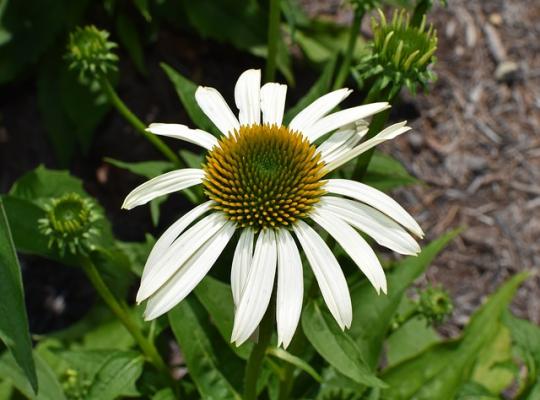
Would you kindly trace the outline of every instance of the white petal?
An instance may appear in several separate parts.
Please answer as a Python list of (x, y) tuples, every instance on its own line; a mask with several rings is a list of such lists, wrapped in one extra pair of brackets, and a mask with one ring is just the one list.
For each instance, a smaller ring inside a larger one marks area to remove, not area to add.
[(152, 123), (147, 129), (148, 132), (158, 135), (170, 137), (186, 141), (200, 146), (210, 151), (218, 142), (217, 138), (209, 133), (199, 129), (191, 129), (184, 125), (178, 124)]
[(254, 230), (249, 228), (243, 229), (236, 247), (231, 268), (231, 288), (235, 307), (239, 303), (241, 294), (249, 273), (249, 269), (252, 263), (253, 255)]
[(155, 267), (156, 261), (162, 257), (170, 246), (177, 238), (190, 224), (209, 210), (213, 201), (208, 201), (194, 208), (185, 214), (167, 229), (155, 243), (146, 261), (142, 276), (142, 280), (148, 275), (149, 271)]
[(387, 286), (384, 271), (374, 252), (366, 241), (362, 238), (360, 234), (333, 213), (327, 213), (324, 209), (318, 208), (311, 213), (310, 217), (334, 238), (357, 265), (366, 276), (379, 294), (380, 289), (386, 294)]
[(314, 124), (338, 105), (342, 101), (352, 93), (352, 90), (344, 88), (329, 93), (320, 97), (296, 115), (289, 124), (289, 129), (302, 132)]
[(235, 313), (234, 325), (231, 340), (239, 346), (246, 341), (255, 330), (262, 319), (270, 301), (274, 283), (277, 257), (276, 240), (273, 230), (267, 229), (260, 232), (255, 248), (255, 252), (246, 283), (242, 292), (240, 301)]
[(275, 83), (268, 83), (262, 86), (260, 95), (261, 99), (261, 108), (263, 119), (263, 123), (267, 124), (281, 126), (283, 119), (287, 89), (286, 85)]
[(240, 125), (237, 119), (220, 93), (216, 89), (209, 87), (204, 87), (200, 86), (197, 90), (195, 94), (196, 101), (201, 109), (224, 135), (228, 135), (235, 130), (238, 130)]
[(261, 72), (260, 70), (250, 69), (241, 74), (235, 86), (235, 90), (234, 92), (236, 105), (239, 110), (239, 119), (240, 125), (245, 125), (260, 124), (260, 94)]
[(352, 321), (352, 308), (350, 296), (346, 281), (342, 271), (334, 255), (321, 237), (308, 225), (302, 221), (298, 221), (293, 225), (293, 229), (297, 237), (300, 242), (315, 276), (324, 299), (331, 313), (334, 317), (341, 329), (349, 328)]
[(327, 164), (327, 168), (328, 172), (334, 170), (339, 167), (373, 147), (383, 142), (394, 138), (410, 130), (411, 128), (405, 125), (406, 121), (389, 126), (374, 137), (364, 142)]
[(421, 238), (424, 234), (421, 228), (410, 214), (406, 211), (394, 200), (384, 193), (367, 185), (355, 181), (343, 179), (329, 179), (325, 185), (324, 190), (333, 193), (353, 198), (359, 201), (367, 204), (387, 215), (416, 235)]
[(164, 254), (156, 262), (156, 267), (151, 269), (142, 280), (136, 299), (138, 303), (152, 295), (170, 279), (196, 251), (214, 235), (225, 225), (227, 221), (221, 213), (216, 212), (207, 216), (183, 233), (179, 238), (175, 240)]
[(352, 226), (364, 232), (370, 236), (381, 245), (386, 247), (401, 254), (408, 255), (416, 255), (420, 251), (420, 247), (413, 237), (403, 228), (393, 220), (371, 207), (357, 201), (331, 196), (323, 196), (317, 206), (325, 210), (334, 214)]
[(352, 149), (358, 144), (368, 131), (368, 125), (366, 121), (361, 120), (341, 128), (333, 134), (317, 148), (321, 155), (322, 160), (327, 164), (340, 157)]
[(312, 143), (322, 136), (334, 130), (358, 120), (363, 119), (389, 108), (389, 104), (385, 102), (379, 102), (355, 107), (335, 112), (321, 119), (314, 124), (310, 126), (303, 131)]
[(153, 295), (149, 299), (144, 316), (146, 320), (154, 319), (167, 312), (184, 299), (204, 277), (212, 267), (223, 250), (233, 235), (235, 230), (235, 226), (233, 222), (228, 222), (213, 236), (194, 254), (187, 261), (175, 274), (172, 278)]
[(299, 252), (292, 236), (286, 229), (280, 229), (277, 233), (278, 257), (278, 272), (276, 306), (276, 310), (278, 341), (278, 346), (283, 345), (283, 348), (287, 348), (293, 337), (300, 319), (303, 295), (303, 279), (302, 264)]
[(163, 195), (182, 190), (201, 183), (205, 172), (201, 169), (186, 168), (169, 172), (156, 177), (147, 181), (130, 192), (125, 199), (122, 208), (129, 210), (137, 206), (145, 204), (154, 199)]

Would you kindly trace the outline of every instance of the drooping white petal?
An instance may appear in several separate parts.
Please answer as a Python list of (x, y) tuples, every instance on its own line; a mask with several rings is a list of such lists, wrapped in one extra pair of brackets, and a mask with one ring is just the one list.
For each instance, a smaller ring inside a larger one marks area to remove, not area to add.
[(321, 119), (314, 124), (310, 126), (303, 131), (312, 143), (324, 135), (334, 130), (358, 120), (363, 119), (389, 108), (391, 106), (386, 102), (379, 102), (355, 107), (335, 112)]
[(327, 168), (328, 172), (332, 171), (358, 156), (364, 152), (383, 142), (394, 138), (410, 130), (411, 128), (405, 125), (406, 121), (389, 126), (374, 137), (364, 142), (327, 164)]
[(329, 213), (321, 208), (317, 208), (310, 214), (311, 218), (331, 235), (341, 246), (353, 260), (375, 288), (378, 294), (381, 290), (386, 294), (387, 286), (384, 271), (374, 252), (366, 241), (362, 238), (360, 234), (333, 213)]
[(147, 129), (148, 132), (158, 135), (170, 137), (186, 141), (198, 145), (210, 151), (218, 142), (217, 138), (205, 131), (198, 129), (191, 129), (184, 125), (178, 124), (156, 123), (152, 123)]
[(323, 95), (297, 114), (288, 125), (291, 130), (304, 132), (308, 128), (314, 124), (338, 105), (342, 101), (352, 93), (352, 90), (344, 88)]
[(342, 156), (352, 149), (358, 144), (368, 131), (368, 124), (364, 120), (360, 120), (341, 128), (333, 134), (317, 148), (321, 155), (322, 160), (327, 164)]
[(352, 308), (350, 296), (346, 281), (342, 271), (335, 257), (322, 238), (308, 225), (302, 221), (297, 221), (293, 229), (305, 253), (319, 286), (324, 299), (331, 313), (334, 317), (341, 329), (349, 328), (352, 321)]
[(245, 342), (256, 329), (262, 319), (270, 301), (274, 283), (277, 257), (276, 240), (274, 232), (270, 228), (260, 232), (259, 236), (256, 243), (254, 256), (247, 280), (244, 286), (238, 306), (235, 313), (234, 323), (231, 341), (236, 343), (238, 346)]
[(243, 288), (247, 279), (252, 262), (253, 254), (254, 230), (248, 228), (243, 229), (236, 247), (231, 268), (231, 288), (235, 306), (238, 305)]
[(317, 206), (325, 210), (334, 214), (352, 226), (364, 232), (370, 236), (381, 245), (386, 247), (401, 254), (408, 255), (416, 255), (420, 251), (420, 247), (413, 237), (403, 228), (397, 223), (382, 213), (367, 205), (353, 200), (331, 196), (323, 196)]
[(260, 70), (251, 69), (242, 73), (237, 81), (234, 92), (236, 105), (239, 110), (239, 121), (241, 125), (260, 124), (260, 94), (261, 72)]
[(163, 195), (182, 190), (201, 183), (205, 172), (201, 169), (186, 168), (169, 172), (151, 179), (132, 190), (126, 197), (122, 206), (123, 209), (131, 209), (137, 206), (145, 204), (154, 199)]
[(333, 193), (353, 198), (361, 202), (365, 203), (382, 212), (406, 228), (417, 236), (421, 238), (424, 234), (421, 228), (410, 214), (406, 211), (394, 200), (384, 193), (367, 185), (355, 181), (343, 179), (329, 179), (324, 186), (324, 190)]
[(155, 243), (148, 257), (143, 270), (142, 279), (144, 279), (155, 266), (156, 262), (162, 257), (170, 246), (185, 229), (198, 218), (208, 211), (211, 207), (212, 201), (207, 201), (189, 211), (185, 214), (168, 228)]
[(216, 89), (209, 87), (204, 87), (200, 86), (196, 91), (195, 98), (200, 108), (224, 135), (228, 136), (232, 132), (239, 129), (240, 124), (222, 96)]
[(300, 319), (303, 295), (303, 279), (302, 264), (299, 252), (292, 236), (286, 229), (281, 229), (277, 231), (278, 258), (278, 275), (277, 284), (276, 313), (278, 340), (278, 346), (283, 345), (283, 348), (287, 348), (293, 337)]
[(136, 300), (139, 303), (152, 295), (170, 279), (196, 251), (223, 227), (227, 221), (221, 213), (215, 212), (205, 217), (190, 228), (174, 241), (162, 257), (156, 262), (155, 267), (150, 270), (141, 281)]
[(150, 297), (144, 314), (145, 320), (151, 320), (156, 318), (170, 310), (187, 296), (204, 277), (211, 268), (233, 235), (235, 230), (234, 223), (229, 221), (214, 235), (188, 259), (185, 263), (155, 294)]
[(274, 83), (267, 83), (262, 86), (260, 95), (261, 99), (261, 108), (263, 119), (263, 123), (268, 124), (275, 124), (278, 126), (282, 126), (286, 98), (287, 86), (282, 84)]

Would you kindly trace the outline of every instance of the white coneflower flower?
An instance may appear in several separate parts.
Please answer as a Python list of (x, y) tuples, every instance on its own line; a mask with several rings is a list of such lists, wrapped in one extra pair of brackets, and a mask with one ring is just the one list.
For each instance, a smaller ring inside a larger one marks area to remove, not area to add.
[[(206, 160), (200, 169), (183, 169), (163, 174), (137, 187), (126, 198), (122, 208), (130, 209), (146, 203), (159, 196), (201, 184), (209, 200), (188, 212), (170, 227), (157, 241), (146, 262), (136, 301), (148, 300), (145, 317), (148, 321), (164, 314), (185, 298), (206, 275), (236, 231), (240, 231), (231, 269), (231, 287), (236, 310), (231, 341), (239, 345), (246, 341), (258, 326), (270, 302), (277, 272), (276, 304), (278, 344), (287, 347), (293, 336), (300, 317), (303, 295), (303, 272), (297, 239), (309, 262), (328, 308), (342, 329), (349, 327), (352, 319), (351, 300), (344, 275), (332, 251), (311, 225), (317, 225), (328, 232), (350, 256), (376, 289), (386, 293), (385, 274), (374, 252), (357, 230), (364, 232), (380, 244), (402, 254), (415, 254), (421, 249), (407, 230), (420, 237), (424, 234), (421, 228), (399, 204), (380, 191), (359, 182), (343, 179), (324, 179), (327, 174), (375, 145), (409, 130), (403, 122), (390, 126), (371, 139), (360, 143), (368, 128), (363, 119), (390, 107), (386, 102), (364, 105), (330, 113), (351, 91), (343, 88), (324, 95), (300, 112), (287, 127), (282, 124), (287, 86), (271, 82), (260, 87), (260, 70), (247, 70), (237, 81), (234, 94), (239, 113), (238, 120), (218, 91), (208, 87), (198, 87), (195, 96), (197, 104), (224, 135), (218, 139), (209, 133), (177, 124), (151, 124), (147, 131), (155, 134), (177, 138), (199, 145), (207, 150)], [(314, 142), (326, 135), (331, 135), (317, 147)]]

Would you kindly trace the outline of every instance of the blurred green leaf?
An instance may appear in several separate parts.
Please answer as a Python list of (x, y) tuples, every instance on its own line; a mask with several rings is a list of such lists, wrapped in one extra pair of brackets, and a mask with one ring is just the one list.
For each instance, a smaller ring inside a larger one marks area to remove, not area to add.
[(154, 161), (132, 162), (126, 162), (107, 157), (105, 157), (105, 161), (111, 164), (116, 167), (127, 170), (133, 174), (145, 177), (149, 179), (153, 178), (159, 175), (174, 169), (175, 167), (173, 163), (168, 161)]
[(392, 334), (387, 340), (387, 350), (386, 354), (388, 365), (392, 366), (423, 351), (428, 347), (442, 340), (433, 328), (426, 324), (425, 320), (419, 318), (415, 318), (408, 321)]
[(355, 312), (349, 335), (354, 338), (366, 358), (366, 362), (373, 368), (377, 365), (382, 349), (383, 343), (387, 334), (391, 321), (408, 287), (422, 274), (435, 258), (440, 251), (458, 234), (459, 230), (449, 232), (432, 242), (421, 251), (418, 256), (407, 257), (397, 263), (391, 271), (387, 273), (388, 295), (378, 295), (369, 283), (365, 280), (351, 289), (351, 295), (352, 305)]
[(197, 286), (194, 291), (197, 297), (209, 313), (212, 321), (213, 322), (223, 338), (238, 355), (244, 359), (248, 358), (253, 346), (250, 342), (238, 347), (230, 342), (233, 327), (234, 317), (234, 306), (231, 289), (229, 285), (207, 275)]
[(189, 373), (196, 385), (202, 398), (215, 399), (231, 399), (240, 400), (241, 398), (224, 374), (233, 372), (229, 366), (224, 365), (225, 360), (230, 363), (235, 356), (230, 351), (225, 359), (218, 358), (217, 343), (213, 343), (208, 335), (209, 333), (201, 324), (192, 300), (188, 297), (168, 313), (170, 325), (185, 357)]
[(149, 234), (145, 234), (145, 242), (117, 242), (118, 247), (123, 250), (125, 254), (129, 257), (131, 269), (134, 274), (138, 276), (142, 276), (142, 272), (147, 259), (150, 252), (155, 243), (155, 239)]
[(112, 400), (122, 396), (137, 396), (139, 393), (135, 386), (137, 380), (142, 372), (144, 361), (143, 356), (139, 353), (132, 351), (123, 351), (109, 350), (74, 350), (62, 351), (58, 354), (70, 367), (78, 372), (80, 378), (90, 382), (85, 399), (100, 400)]
[[(147, 69), (145, 64), (143, 47), (142, 46), (140, 37), (136, 26), (132, 20), (124, 14), (120, 13), (116, 20), (116, 30), (121, 43), (127, 50), (127, 51), (139, 73), (145, 76), (147, 75)], [(145, 14), (149, 17), (146, 6)]]
[(195, 99), (195, 93), (198, 86), (190, 80), (168, 65), (161, 62), (161, 66), (171, 81), (185, 110), (195, 125), (199, 128), (220, 137), (220, 133), (217, 129), (200, 108)]
[(38, 383), (34, 361), (32, 357), (32, 346), (30, 338), (28, 322), (25, 306), (23, 287), (20, 268), (10, 229), (2, 201), (0, 197), (0, 293), (2, 293), (2, 301), (0, 301), (0, 338), (12, 354), (18, 365), (22, 370), (30, 383), (34, 392), (38, 391)]
[(21, 372), (11, 354), (5, 352), (0, 358), (0, 376), (11, 381), (16, 388), (27, 398), (33, 400), (66, 400), (60, 384), (54, 373), (48, 365), (43, 360), (38, 353), (34, 352), (33, 357), (35, 361), (39, 391), (36, 396), (33, 391), (26, 376)]
[(347, 332), (342, 331), (329, 313), (325, 310), (320, 308), (316, 302), (312, 300), (304, 309), (302, 315), (302, 325), (305, 335), (320, 355), (324, 358), (341, 373), (357, 382), (373, 387), (385, 387), (385, 383), (376, 377), (371, 371), (363, 355), (361, 350)]
[[(403, 165), (397, 160), (391, 156), (383, 153), (379, 151), (375, 151), (369, 165), (365, 176), (363, 180), (364, 183), (383, 191), (388, 191), (395, 188), (419, 183), (421, 181), (410, 175)], [(354, 169), (355, 163), (350, 163), (347, 165)]]
[(314, 379), (318, 382), (321, 382), (322, 378), (308, 363), (301, 358), (294, 355), (288, 352), (281, 348), (270, 348), (267, 350), (267, 354), (271, 355), (288, 363), (296, 367), (310, 375)]
[(144, 18), (149, 22), (152, 20), (151, 14), (150, 13), (148, 4), (148, 0), (133, 0), (136, 7)]
[(481, 385), (475, 382), (468, 382), (462, 386), (456, 396), (456, 400), (498, 400), (501, 398), (498, 396), (494, 396), (491, 392)]
[(382, 392), (382, 398), (395, 400), (415, 398), (419, 400), (424, 399), (450, 400), (455, 398), (461, 386), (470, 381), (474, 366), (478, 359), (480, 353), (491, 345), (498, 335), (501, 327), (501, 319), (516, 290), (526, 277), (526, 274), (518, 274), (505, 283), (473, 316), (469, 324), (465, 329), (461, 339), (454, 341), (449, 341), (434, 345), (419, 355), (385, 371), (382, 376), (389, 383), (389, 388)]
[(334, 71), (336, 63), (336, 58), (332, 58), (326, 65), (318, 79), (309, 90), (308, 93), (303, 96), (294, 107), (290, 108), (285, 114), (284, 121), (287, 124), (302, 110), (314, 101), (323, 95), (329, 92), (332, 84)]

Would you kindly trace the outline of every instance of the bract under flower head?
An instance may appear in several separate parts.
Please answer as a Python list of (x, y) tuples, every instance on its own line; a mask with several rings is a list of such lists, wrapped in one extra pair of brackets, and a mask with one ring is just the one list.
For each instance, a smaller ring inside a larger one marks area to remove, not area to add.
[(376, 79), (375, 85), (380, 91), (391, 85), (391, 91), (396, 92), (402, 85), (406, 86), (414, 93), (418, 84), (425, 86), (436, 77), (428, 68), (435, 60), (434, 54), (437, 48), (437, 35), (432, 25), (426, 28), (426, 19), (425, 14), (419, 26), (411, 26), (409, 14), (404, 10), (395, 11), (391, 21), (387, 22), (386, 18), (380, 9), (379, 14), (379, 19), (372, 18), (373, 39), (370, 53), (364, 57), (355, 69), (355, 76), (360, 83), (372, 78)]
[(38, 221), (40, 232), (49, 238), (48, 247), (54, 247), (63, 255), (67, 249), (71, 254), (85, 253), (91, 245), (92, 238), (98, 235), (98, 231), (95, 226), (95, 222), (102, 218), (91, 199), (85, 198), (75, 193), (69, 193), (61, 197), (52, 199), (45, 207), (46, 211), (46, 216)]
[(108, 40), (109, 34), (106, 30), (98, 30), (95, 26), (91, 25), (82, 28), (78, 27), (70, 34), (67, 49), (66, 58), (69, 63), (69, 68), (76, 70), (83, 79), (93, 80), (102, 75), (106, 75), (111, 72), (117, 70), (118, 57), (111, 51), (118, 45)]

